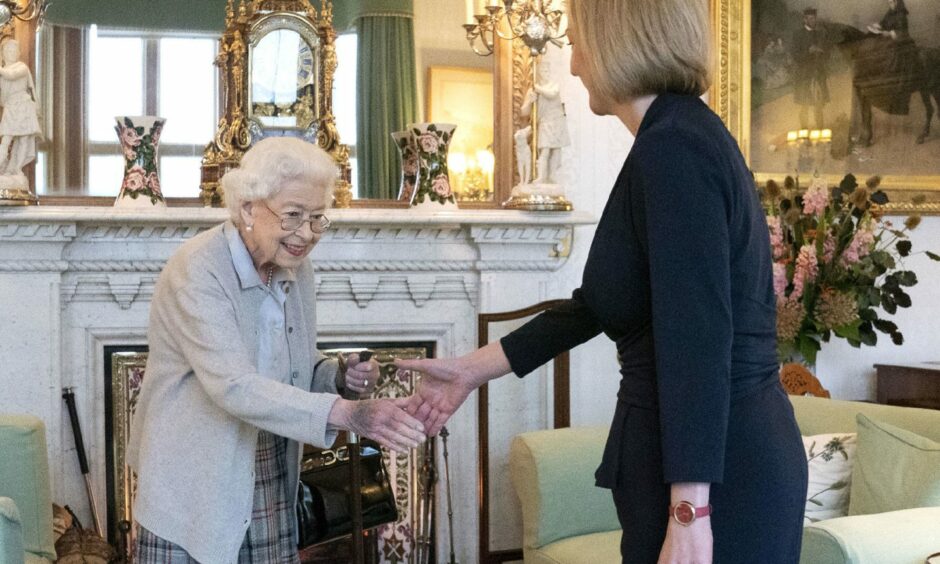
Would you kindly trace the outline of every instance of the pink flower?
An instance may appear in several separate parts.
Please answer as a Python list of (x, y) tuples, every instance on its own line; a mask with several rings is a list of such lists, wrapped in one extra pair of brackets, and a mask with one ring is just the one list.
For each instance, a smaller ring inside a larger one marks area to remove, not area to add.
[(418, 159), (416, 154), (409, 152), (403, 162), (403, 172), (407, 175), (415, 175), (418, 170)]
[(820, 178), (814, 178), (809, 187), (803, 196), (803, 213), (813, 215), (821, 215), (824, 211), (828, 203), (829, 198), (828, 193), (828, 187), (825, 181)]
[(423, 152), (434, 153), (438, 151), (440, 142), (435, 134), (430, 132), (421, 135), (416, 139)]
[(127, 161), (137, 161), (137, 154), (133, 147), (133, 146), (122, 144), (122, 148), (124, 156)]
[(827, 235), (823, 245), (823, 253), (822, 262), (826, 264), (830, 263), (832, 260), (835, 252), (836, 246), (836, 239), (831, 233), (827, 234)]
[(156, 172), (150, 172), (146, 178), (146, 184), (153, 194), (157, 196), (161, 196), (161, 191), (160, 182), (158, 176)]
[(860, 225), (854, 235), (852, 240), (843, 252), (841, 259), (842, 264), (846, 266), (850, 266), (857, 263), (871, 252), (875, 242), (874, 229), (874, 223), (869, 219)]
[(781, 222), (781, 218), (778, 216), (767, 216), (767, 222), (770, 234), (770, 239), (773, 259), (778, 259), (786, 254), (786, 249), (783, 240), (783, 232)]
[(802, 295), (805, 284), (811, 282), (818, 275), (818, 265), (815, 245), (809, 244), (801, 247), (796, 263), (793, 279), (794, 288), (789, 297), (794, 300), (799, 299)]
[(435, 193), (444, 198), (450, 197), (452, 193), (451, 187), (447, 175), (442, 174), (434, 178), (432, 182), (432, 188)]
[(121, 126), (120, 136), (122, 144), (126, 146), (135, 147), (140, 144), (141, 140), (136, 131), (133, 127), (127, 127)]
[(776, 262), (772, 264), (773, 272), (773, 283), (775, 295), (779, 298), (785, 297), (785, 292), (787, 284), (786, 271), (786, 265), (783, 263)]
[(123, 190), (129, 192), (136, 192), (141, 190), (145, 187), (146, 181), (146, 174), (143, 168), (138, 165), (134, 165), (125, 175), (122, 187)]

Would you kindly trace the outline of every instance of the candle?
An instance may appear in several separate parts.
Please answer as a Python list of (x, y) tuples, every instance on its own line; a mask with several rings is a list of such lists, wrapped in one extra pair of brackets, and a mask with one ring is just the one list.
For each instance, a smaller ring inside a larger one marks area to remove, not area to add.
[(821, 135), (821, 131), (816, 129), (810, 131), (810, 139), (813, 141), (817, 141), (820, 139)]
[(832, 130), (830, 129), (823, 129), (821, 132), (821, 136), (824, 141), (828, 141), (831, 140), (832, 136)]
[(809, 130), (807, 129), (803, 129), (799, 130), (798, 135), (799, 139), (808, 139), (809, 137)]
[(798, 132), (794, 130), (795, 131), (788, 131), (787, 134), (787, 142), (791, 142), (791, 143), (796, 141), (798, 137)]

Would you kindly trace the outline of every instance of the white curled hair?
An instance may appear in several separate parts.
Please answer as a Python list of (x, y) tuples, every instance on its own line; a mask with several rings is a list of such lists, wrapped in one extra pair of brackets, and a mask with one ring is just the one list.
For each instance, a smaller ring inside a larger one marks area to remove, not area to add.
[(318, 146), (294, 137), (269, 137), (259, 141), (243, 155), (239, 167), (226, 173), (221, 180), (225, 204), (233, 221), (237, 226), (241, 221), (240, 211), (243, 203), (267, 199), (275, 195), (285, 183), (299, 179), (309, 184), (311, 188), (325, 190), (329, 202), (338, 174), (338, 168), (334, 159)]

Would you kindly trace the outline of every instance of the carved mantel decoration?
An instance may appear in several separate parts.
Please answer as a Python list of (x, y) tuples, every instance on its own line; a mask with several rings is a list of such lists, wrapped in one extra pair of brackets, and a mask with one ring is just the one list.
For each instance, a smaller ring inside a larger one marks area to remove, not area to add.
[[(338, 200), (347, 192), (350, 172), (348, 147), (341, 144), (333, 113), (332, 88), (337, 62), (335, 47), (336, 32), (333, 28), (333, 8), (331, 0), (324, 0), (319, 14), (308, 0), (227, 0), (225, 26), (215, 64), (219, 67), (223, 109), (214, 139), (206, 147), (202, 163), (200, 194), (205, 206), (221, 205), (222, 193), (219, 181), (228, 170), (237, 166), (243, 154), (258, 140), (271, 135), (293, 135), (317, 143), (337, 161), (342, 172), (341, 185), (337, 187)], [(298, 58), (297, 77), (309, 76), (309, 83), (301, 87), (299, 81), (295, 98), (288, 103), (283, 103), (253, 100), (253, 56), (266, 36), (280, 32), (299, 34), (301, 48)], [(338, 201), (338, 206), (343, 207), (344, 202)]]

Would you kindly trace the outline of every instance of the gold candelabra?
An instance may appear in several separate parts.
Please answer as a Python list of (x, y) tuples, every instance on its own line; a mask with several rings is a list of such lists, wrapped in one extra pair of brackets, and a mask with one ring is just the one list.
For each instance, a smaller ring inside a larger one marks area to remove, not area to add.
[[(563, 10), (554, 8), (555, 0), (502, 0), (502, 5), (496, 0), (487, 0), (484, 13), (473, 15), (474, 22), (463, 25), (471, 49), (480, 56), (488, 56), (493, 53), (497, 41), (501, 39), (506, 41), (521, 40), (529, 50), (532, 80), (533, 85), (538, 84), (538, 67), (540, 58), (545, 52), (549, 43), (562, 47), (561, 39), (567, 34), (567, 29), (562, 29)], [(571, 203), (561, 196), (543, 197), (513, 197), (502, 205), (509, 208), (539, 210), (572, 210)], [(536, 178), (538, 158), (538, 104), (532, 104), (530, 116), (531, 134), (530, 178)]]

